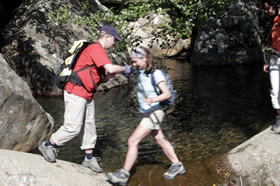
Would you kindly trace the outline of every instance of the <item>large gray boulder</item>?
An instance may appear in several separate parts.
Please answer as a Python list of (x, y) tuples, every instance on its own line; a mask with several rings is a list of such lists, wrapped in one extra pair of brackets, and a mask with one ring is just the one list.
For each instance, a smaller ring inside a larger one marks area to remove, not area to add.
[[(149, 13), (151, 14), (146, 17), (149, 17), (149, 19), (145, 18), (139, 18), (136, 22), (132, 22), (128, 25), (132, 30), (132, 34), (129, 39), (133, 40), (135, 38), (141, 38), (141, 46), (145, 47), (150, 49), (150, 50), (153, 54), (154, 55), (159, 57), (166, 56), (170, 57), (179, 56), (182, 51), (185, 50), (189, 50), (191, 46), (191, 39), (189, 38), (187, 39), (175, 38), (170, 35), (166, 37), (169, 38), (169, 47), (162, 49), (161, 44), (166, 41), (161, 38), (157, 38), (154, 33), (158, 31), (160, 25), (167, 21), (168, 22), (172, 22), (168, 15), (163, 16), (161, 15), (157, 15), (153, 13)], [(152, 16), (153, 20), (150, 20)]]
[(42, 108), (32, 95), (27, 83), (22, 80), (8, 65), (0, 53), (0, 66), (1, 64), (0, 73), (0, 141), (0, 148), (7, 149), (22, 151), (28, 151), (34, 148), (44, 139), (49, 136), (53, 129), (54, 124), (53, 122), (53, 118), (47, 113)]
[(246, 185), (280, 185), (280, 147), (279, 149), (280, 134), (271, 131), (270, 127), (263, 131), (249, 139), (249, 140), (236, 147), (229, 152), (226, 156), (228, 160), (229, 165), (234, 173), (238, 176), (238, 181), (240, 180)]
[(111, 186), (106, 180), (104, 173), (95, 173), (88, 168), (83, 167), (83, 166), (65, 161), (59, 160), (55, 163), (50, 163), (44, 160), (42, 156), (37, 155), (33, 154), (15, 151), (5, 150), (0, 150), (0, 186), (14, 186), (18, 185), (25, 186), (55, 186), (53, 185), (62, 186)]

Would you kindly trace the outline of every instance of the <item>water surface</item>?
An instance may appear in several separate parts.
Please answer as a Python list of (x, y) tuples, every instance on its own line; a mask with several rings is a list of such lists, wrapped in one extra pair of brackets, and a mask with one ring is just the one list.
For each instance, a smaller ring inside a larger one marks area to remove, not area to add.
[[(188, 63), (175, 60), (167, 60), (166, 65), (172, 69), (169, 73), (174, 84), (174, 88), (178, 91), (178, 97), (176, 105), (168, 109), (167, 119), (163, 125), (164, 130), (167, 137), (172, 143), (180, 160), (184, 161), (197, 160), (204, 158), (208, 158), (225, 153), (264, 129), (274, 122), (275, 113), (271, 106), (269, 94), (269, 76), (262, 71), (262, 64), (212, 67), (193, 67)], [(102, 158), (100, 163), (103, 169), (117, 169), (122, 167), (127, 149), (127, 140), (138, 124), (140, 120), (135, 111), (131, 113), (131, 109), (135, 110), (135, 105), (131, 106), (132, 100), (128, 95), (130, 90), (126, 85), (106, 92), (99, 92), (95, 94), (96, 116), (96, 120), (98, 139), (94, 155)], [(169, 161), (158, 146), (149, 135), (141, 143), (139, 147), (139, 155), (136, 166), (169, 164)], [(61, 98), (40, 98), (37, 99), (46, 111), (50, 113), (54, 118), (56, 129), (63, 124), (63, 120), (64, 104)], [(80, 138), (76, 137), (65, 146), (60, 148), (58, 159), (62, 159), (76, 163), (80, 163), (85, 155), (79, 150), (80, 142)]]

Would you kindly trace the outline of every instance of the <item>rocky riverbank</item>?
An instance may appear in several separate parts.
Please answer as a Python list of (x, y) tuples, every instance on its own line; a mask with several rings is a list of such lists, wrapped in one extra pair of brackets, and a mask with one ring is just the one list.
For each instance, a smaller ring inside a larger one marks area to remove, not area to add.
[[(131, 178), (128, 185), (139, 185), (143, 186), (162, 185), (182, 185), (231, 185), (280, 185), (280, 149), (278, 144), (280, 140), (280, 133), (271, 132), (270, 127), (233, 149), (228, 153), (221, 156), (211, 158), (204, 160), (195, 160), (184, 163), (187, 169), (186, 174), (178, 176), (173, 180), (165, 180), (162, 175), (168, 168), (168, 166), (158, 165), (153, 165), (137, 167), (133, 169)], [(1, 149), (0, 152), (0, 185), (6, 186), (15, 185), (26, 185), (43, 186), (47, 185), (74, 186), (86, 185), (95, 186), (111, 185), (107, 180), (104, 173), (100, 174), (94, 173), (89, 169), (81, 166), (81, 165), (59, 160), (55, 163), (50, 163), (44, 160), (42, 156), (34, 154)], [(105, 170), (105, 172), (110, 171), (114, 170)]]
[(267, 129), (254, 136), (245, 142), (233, 149), (227, 154), (228, 162), (232, 169), (236, 174), (240, 176), (240, 180), (242, 180), (243, 184), (256, 185), (280, 185), (280, 149), (279, 145), (280, 141), (280, 134), (271, 131), (270, 126)]
[(0, 186), (15, 186), (19, 185), (24, 186), (51, 186), (55, 185), (60, 186), (103, 186), (110, 185), (106, 180), (106, 178), (104, 174), (95, 173), (89, 169), (77, 164), (72, 163), (60, 160), (55, 163), (50, 163), (44, 160), (42, 156), (29, 153), (7, 150), (0, 150)]

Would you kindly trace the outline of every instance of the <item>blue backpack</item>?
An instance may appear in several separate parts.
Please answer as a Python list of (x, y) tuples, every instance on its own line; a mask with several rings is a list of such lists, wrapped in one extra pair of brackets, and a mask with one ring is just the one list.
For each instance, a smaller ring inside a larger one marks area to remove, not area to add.
[[(173, 105), (175, 102), (177, 95), (177, 91), (173, 89), (173, 86), (171, 80), (169, 76), (163, 69), (159, 69), (163, 74), (165, 78), (166, 82), (167, 85), (171, 94), (171, 97), (168, 99), (161, 102), (159, 103), (162, 105)], [(162, 93), (157, 91), (156, 86), (157, 86), (154, 78), (154, 71), (151, 75), (151, 82), (157, 94), (159, 95)]]

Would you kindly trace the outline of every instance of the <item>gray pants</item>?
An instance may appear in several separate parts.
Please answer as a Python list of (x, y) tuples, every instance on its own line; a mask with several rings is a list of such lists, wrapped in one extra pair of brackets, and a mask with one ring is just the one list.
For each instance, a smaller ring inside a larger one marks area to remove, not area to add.
[(96, 132), (95, 117), (95, 113), (94, 100), (88, 100), (73, 94), (71, 94), (64, 90), (65, 113), (64, 114), (64, 124), (56, 132), (52, 134), (51, 139), (56, 145), (61, 146), (65, 145), (65, 143), (72, 139), (79, 134), (81, 134), (82, 141), (81, 150), (89, 149), (93, 149), (95, 147), (97, 136)]

